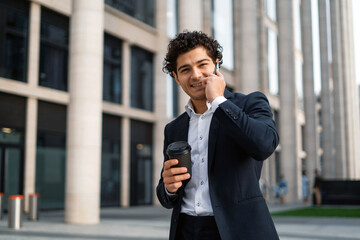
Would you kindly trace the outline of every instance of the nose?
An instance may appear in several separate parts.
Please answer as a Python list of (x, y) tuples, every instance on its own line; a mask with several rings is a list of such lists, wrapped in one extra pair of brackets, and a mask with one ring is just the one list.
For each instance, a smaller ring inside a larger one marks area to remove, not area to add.
[(193, 67), (192, 74), (191, 78), (194, 79), (198, 79), (202, 77), (202, 73), (201, 70), (195, 67), (194, 69)]

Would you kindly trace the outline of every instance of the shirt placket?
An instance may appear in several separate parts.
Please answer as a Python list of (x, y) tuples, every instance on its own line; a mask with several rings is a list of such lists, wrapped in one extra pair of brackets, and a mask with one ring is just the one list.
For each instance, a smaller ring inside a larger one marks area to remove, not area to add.
[(199, 214), (202, 212), (204, 205), (203, 207), (204, 202), (201, 201), (201, 197), (203, 196), (204, 188), (206, 181), (206, 173), (207, 169), (206, 165), (206, 140), (207, 138), (205, 129), (206, 125), (206, 114), (204, 114), (199, 117), (198, 122), (198, 134), (199, 160), (200, 160), (197, 165), (198, 167), (199, 177), (196, 184), (197, 186), (196, 194), (195, 195), (195, 199), (196, 213)]

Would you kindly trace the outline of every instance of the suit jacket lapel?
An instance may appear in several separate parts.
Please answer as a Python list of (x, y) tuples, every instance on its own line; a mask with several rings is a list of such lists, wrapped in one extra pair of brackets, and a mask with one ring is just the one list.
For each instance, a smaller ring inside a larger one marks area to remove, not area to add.
[(181, 127), (177, 128), (176, 138), (175, 141), (188, 141), (188, 137), (189, 123), (190, 116), (186, 113), (184, 113), (182, 118), (180, 119), (179, 126), (183, 126), (185, 127)]

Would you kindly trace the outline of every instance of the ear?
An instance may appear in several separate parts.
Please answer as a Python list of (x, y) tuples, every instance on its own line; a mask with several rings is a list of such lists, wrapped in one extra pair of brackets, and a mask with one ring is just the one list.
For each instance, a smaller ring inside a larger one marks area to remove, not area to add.
[(179, 86), (180, 86), (180, 85), (177, 74), (173, 71), (172, 74), (172, 76), (175, 80)]

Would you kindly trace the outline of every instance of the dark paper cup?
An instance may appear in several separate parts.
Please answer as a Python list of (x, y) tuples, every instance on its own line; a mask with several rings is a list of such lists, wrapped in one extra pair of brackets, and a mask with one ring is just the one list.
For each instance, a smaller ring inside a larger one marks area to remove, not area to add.
[(191, 146), (185, 141), (177, 141), (168, 145), (166, 152), (170, 160), (171, 159), (178, 159), (179, 163), (178, 164), (173, 166), (174, 167), (186, 167), (188, 171), (187, 171), (191, 176), (191, 165), (192, 167), (191, 160)]

